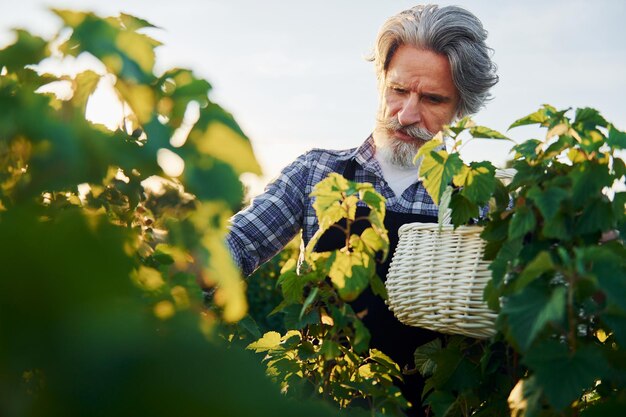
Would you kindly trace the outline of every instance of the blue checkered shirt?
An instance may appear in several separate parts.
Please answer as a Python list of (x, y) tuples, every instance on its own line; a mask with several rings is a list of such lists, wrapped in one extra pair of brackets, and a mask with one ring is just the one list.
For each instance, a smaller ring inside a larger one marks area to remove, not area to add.
[(284, 169), (278, 177), (266, 187), (265, 192), (252, 200), (251, 205), (232, 217), (227, 243), (235, 261), (245, 275), (249, 275), (260, 265), (275, 255), (302, 230), (303, 243), (306, 245), (318, 228), (317, 220), (310, 195), (314, 186), (332, 172), (343, 173), (349, 160), (355, 157), (357, 164), (354, 181), (371, 183), (379, 193), (386, 197), (387, 211), (421, 214), (437, 216), (438, 209), (419, 181), (407, 188), (401, 196), (396, 196), (384, 179), (380, 165), (374, 157), (375, 146), (371, 135), (360, 147), (347, 150), (334, 150), (314, 149), (302, 155)]

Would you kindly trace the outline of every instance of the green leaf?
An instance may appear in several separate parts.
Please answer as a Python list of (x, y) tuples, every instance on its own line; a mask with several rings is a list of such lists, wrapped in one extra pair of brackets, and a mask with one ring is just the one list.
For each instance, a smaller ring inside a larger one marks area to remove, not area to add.
[(470, 220), (479, 216), (479, 210), (477, 205), (471, 202), (461, 194), (456, 193), (452, 196), (450, 204), (452, 223), (456, 227), (467, 224)]
[(543, 228), (542, 230), (544, 237), (558, 239), (563, 240), (567, 240), (571, 239), (572, 231), (574, 230), (572, 218), (566, 215), (559, 213), (555, 217), (548, 221), (544, 222)]
[(271, 331), (264, 334), (262, 338), (248, 345), (247, 349), (253, 350), (257, 353), (270, 351), (280, 349), (281, 337), (280, 333), (275, 331)]
[(341, 350), (338, 343), (327, 339), (322, 342), (322, 345), (319, 352), (323, 355), (325, 360), (331, 360), (341, 355)]
[(517, 278), (514, 285), (515, 291), (520, 291), (535, 279), (545, 273), (554, 269), (554, 265), (549, 252), (542, 251), (528, 264)]
[(600, 127), (607, 127), (608, 123), (601, 114), (597, 110), (593, 108), (586, 107), (584, 108), (579, 108), (576, 110), (574, 123), (573, 124), (577, 125), (581, 125), (582, 128), (586, 130), (594, 129), (599, 126)]
[(440, 198), (448, 185), (452, 181), (453, 177), (461, 171), (463, 164), (458, 154), (449, 154), (444, 150), (430, 152), (425, 156), (420, 167), (420, 176), (423, 180), (424, 186), (435, 203), (439, 204)]
[(369, 347), (369, 343), (371, 338), (371, 334), (365, 325), (359, 320), (356, 320), (353, 322), (355, 330), (354, 338), (352, 340), (352, 346), (357, 353), (363, 353), (367, 351)]
[(376, 362), (384, 366), (387, 371), (395, 378), (402, 379), (400, 368), (391, 358), (382, 352), (376, 349), (370, 349), (369, 353), (369, 357)]
[(508, 321), (511, 333), (523, 352), (527, 351), (530, 346), (540, 332), (548, 323), (561, 321), (565, 315), (566, 293), (566, 289), (562, 287), (554, 288), (550, 293), (548, 288), (535, 285), (529, 285), (520, 292), (512, 295), (508, 300), (502, 309), (501, 314), (506, 316)]
[(572, 179), (573, 204), (578, 208), (582, 207), (593, 196), (600, 196), (604, 187), (612, 187), (613, 179), (609, 173), (607, 165), (589, 161), (576, 164), (570, 175)]
[(448, 392), (442, 391), (435, 391), (427, 397), (426, 402), (432, 409), (435, 416), (440, 416), (444, 417), (448, 416), (452, 414), (451, 412), (455, 407), (457, 398)]
[(520, 126), (525, 125), (537, 124), (544, 125), (550, 120), (549, 112), (557, 110), (549, 105), (544, 105), (543, 108), (529, 115), (517, 120), (509, 126), (509, 129)]
[[(606, 294), (609, 301), (626, 311), (626, 258), (617, 250), (612, 250), (612, 244), (606, 244), (602, 246), (579, 248), (575, 250), (578, 263), (582, 264), (585, 269), (589, 268), (591, 273), (595, 276), (601, 290)], [(620, 247), (618, 243), (614, 243), (615, 247)], [(584, 273), (585, 271), (579, 271)]]
[(537, 150), (542, 144), (542, 142), (536, 139), (530, 139), (525, 141), (520, 144), (513, 147), (512, 150), (516, 153), (515, 158), (517, 159), (520, 157), (530, 160), (535, 160), (538, 155)]
[(611, 203), (604, 198), (596, 198), (590, 196), (591, 203), (588, 202), (577, 222), (575, 232), (580, 235), (591, 233), (595, 233), (610, 230), (613, 225), (613, 208)]
[(247, 331), (250, 335), (256, 339), (260, 339), (262, 336), (259, 327), (254, 319), (250, 315), (246, 315), (246, 316), (236, 324), (241, 327)]
[(380, 296), (383, 300), (387, 300), (388, 299), (388, 295), (386, 287), (384, 283), (381, 279), (377, 274), (373, 274), (370, 278), (370, 286), (374, 294)]
[(499, 132), (483, 126), (477, 126), (470, 128), (469, 133), (475, 138), (479, 138), (500, 139), (507, 140), (511, 141), (511, 139)]
[(284, 299), (288, 303), (298, 303), (302, 301), (304, 286), (306, 285), (307, 281), (300, 277), (294, 269), (291, 269), (282, 273), (277, 282), (277, 285), (280, 285)]
[(608, 330), (612, 332), (620, 346), (626, 346), (626, 312), (618, 310), (614, 308), (604, 312), (601, 316), (602, 320), (607, 324), (609, 328)]
[(414, 359), (416, 367), (420, 373), (425, 378), (430, 377), (435, 372), (437, 367), (435, 361), (431, 359), (434, 354), (442, 349), (442, 344), (440, 339), (435, 339), (418, 347), (414, 353)]
[(495, 189), (496, 184), (495, 173), (495, 167), (488, 161), (482, 162), (474, 162), (470, 164), (470, 168), (467, 174), (461, 193), (471, 202), (475, 204), (482, 205), (486, 204), (491, 197)]
[(319, 291), (319, 287), (314, 287), (309, 294), (305, 300), (302, 306), (301, 312), (300, 313), (299, 318), (301, 321), (305, 313), (308, 308), (315, 300)]
[(572, 354), (569, 350), (567, 345), (554, 340), (545, 340), (528, 352), (523, 360), (525, 364), (534, 371), (536, 380), (550, 403), (556, 410), (560, 411), (582, 396), (584, 390), (594, 388), (595, 381), (603, 379), (609, 368), (607, 363), (599, 347), (592, 345), (585, 345), (580, 347)]
[(534, 230), (536, 224), (536, 220), (534, 215), (531, 209), (526, 206), (522, 206), (515, 209), (509, 224), (509, 239), (514, 239), (523, 237), (528, 233)]
[(558, 212), (561, 204), (569, 195), (567, 191), (559, 187), (551, 187), (541, 190), (538, 186), (534, 186), (527, 192), (527, 197), (533, 201), (538, 208), (545, 220), (548, 221), (552, 219)]
[(17, 39), (13, 44), (6, 47), (0, 51), (0, 69), (5, 66), (9, 72), (16, 72), (24, 69), (25, 66), (38, 63), (48, 56), (48, 43), (42, 38), (35, 36), (24, 30), (16, 29), (15, 32)]
[(617, 129), (613, 125), (609, 125), (607, 142), (612, 148), (617, 149), (626, 149), (626, 133)]
[(370, 276), (374, 273), (375, 269), (374, 263), (372, 259), (364, 253), (356, 252), (334, 251), (334, 255), (330, 259), (331, 263), (328, 274), (332, 282), (342, 299), (349, 301), (355, 300), (368, 285)]

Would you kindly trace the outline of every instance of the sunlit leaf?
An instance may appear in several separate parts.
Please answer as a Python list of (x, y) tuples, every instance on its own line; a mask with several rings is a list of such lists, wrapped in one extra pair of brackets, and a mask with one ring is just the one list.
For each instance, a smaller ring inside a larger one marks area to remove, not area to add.
[(423, 184), (429, 194), (435, 203), (438, 204), (441, 196), (452, 179), (456, 175), (462, 170), (463, 163), (457, 153), (449, 154), (444, 150), (435, 152), (433, 151), (425, 156), (420, 167), (420, 178), (423, 178)]
[(476, 126), (469, 130), (470, 134), (475, 138), (498, 139), (502, 139), (511, 141), (512, 140), (501, 133), (497, 131), (484, 126)]
[(375, 269), (373, 260), (363, 253), (355, 252), (335, 251), (335, 256), (331, 257), (332, 261), (328, 274), (333, 284), (337, 289), (341, 297), (347, 301), (351, 301), (357, 298), (364, 289), (368, 286), (370, 276), (374, 273)]
[(281, 338), (280, 332), (271, 331), (264, 334), (262, 338), (248, 345), (246, 349), (254, 350), (258, 353), (263, 352), (274, 350), (280, 348)]
[(543, 125), (550, 119), (547, 111), (557, 111), (553, 107), (544, 105), (543, 108), (529, 115), (517, 120), (509, 126), (509, 129), (519, 126), (537, 124)]
[(472, 162), (467, 172), (461, 193), (471, 202), (475, 204), (482, 205), (486, 204), (489, 200), (495, 189), (496, 184), (495, 169), (491, 163), (487, 161), (483, 162)]

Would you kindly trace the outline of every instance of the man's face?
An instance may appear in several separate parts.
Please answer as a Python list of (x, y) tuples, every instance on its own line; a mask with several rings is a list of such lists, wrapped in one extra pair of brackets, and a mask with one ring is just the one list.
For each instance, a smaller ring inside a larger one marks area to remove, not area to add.
[(392, 58), (386, 74), (374, 137), (378, 149), (396, 165), (409, 165), (420, 146), (454, 119), (459, 99), (458, 94), (453, 82), (449, 62), (445, 55), (403, 44), (397, 50)]

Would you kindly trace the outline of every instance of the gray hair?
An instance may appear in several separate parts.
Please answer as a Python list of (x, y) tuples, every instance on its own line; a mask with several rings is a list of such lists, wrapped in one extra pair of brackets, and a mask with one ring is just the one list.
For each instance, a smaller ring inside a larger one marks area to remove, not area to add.
[(448, 6), (440, 8), (436, 5), (420, 5), (404, 11), (388, 19), (381, 28), (377, 37), (376, 48), (370, 60), (374, 61), (381, 91), (384, 86), (386, 72), (393, 56), (399, 47), (405, 44), (443, 54), (447, 57), (450, 64), (453, 81), (460, 98), (457, 110), (458, 117), (476, 113), (491, 98), (489, 91), (498, 81), (497, 68), (490, 58), (492, 51), (486, 44), (487, 33), (479, 19), (467, 10), (457, 6)]

